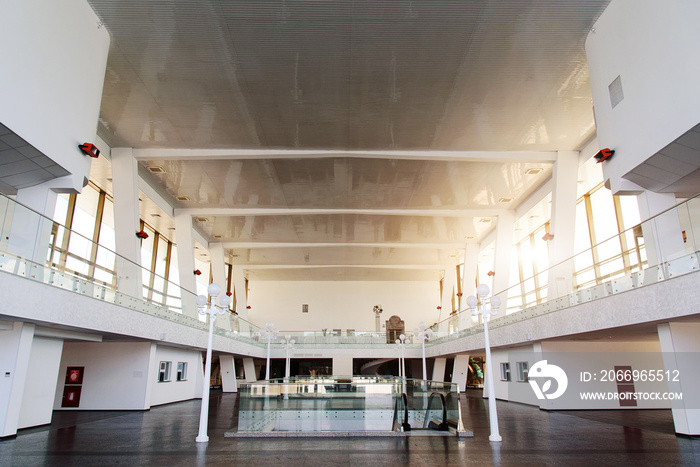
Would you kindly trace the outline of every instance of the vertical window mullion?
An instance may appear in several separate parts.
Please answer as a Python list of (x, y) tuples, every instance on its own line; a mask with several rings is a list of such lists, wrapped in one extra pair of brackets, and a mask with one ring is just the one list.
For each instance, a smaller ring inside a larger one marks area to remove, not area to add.
[(70, 194), (69, 197), (68, 206), (66, 216), (66, 221), (65, 225), (66, 231), (64, 235), (61, 247), (61, 254), (59, 262), (59, 268), (64, 270), (66, 265), (67, 259), (68, 250), (72, 229), (72, 224), (74, 216), (74, 212), (76, 207), (77, 198), (77, 194)]
[(535, 241), (535, 236), (534, 231), (530, 236), (530, 248), (533, 255), (532, 266), (533, 270), (532, 273), (533, 275), (536, 298), (536, 303), (539, 303), (541, 298), (537, 262), (536, 246)]
[(99, 239), (103, 217), (105, 198), (105, 192), (100, 189), (95, 219), (95, 225), (93, 233), (91, 250), (88, 268), (88, 276), (93, 278), (95, 271), (95, 266), (97, 258), (97, 252), (99, 243)]
[(160, 234), (156, 231), (154, 235), (154, 240), (149, 271), (150, 271), (149, 281), (148, 294), (147, 299), (152, 300), (153, 295), (153, 291), (155, 279), (158, 247)]
[(631, 274), (631, 262), (629, 258), (627, 239), (622, 233), (624, 232), (624, 221), (622, 211), (622, 207), (618, 196), (613, 196), (613, 200), (617, 224), (618, 238), (620, 239), (620, 243), (625, 274)]
[(167, 298), (169, 281), (169, 272), (172, 253), (172, 247), (173, 243), (169, 241), (167, 243), (166, 260), (164, 276), (165, 282), (164, 281), (163, 298), (163, 302), (164, 306), (167, 302)]
[(590, 238), (592, 255), (593, 257), (593, 266), (597, 283), (601, 276), (600, 269), (596, 238), (594, 226), (594, 222), (592, 210), (592, 204), (590, 198), (590, 192), (584, 196), (585, 209), (588, 222), (589, 238)]

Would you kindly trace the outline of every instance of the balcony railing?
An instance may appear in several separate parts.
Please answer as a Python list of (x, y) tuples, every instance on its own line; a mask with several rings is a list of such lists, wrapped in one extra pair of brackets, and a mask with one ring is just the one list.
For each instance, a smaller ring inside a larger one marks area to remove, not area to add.
[[(499, 293), (506, 305), (500, 316), (494, 319), (491, 327), (503, 326), (527, 317), (541, 315), (699, 270), (698, 253), (700, 246), (700, 197), (694, 197), (630, 229)], [(0, 271), (20, 276), (205, 331), (207, 325), (193, 314), (182, 313), (183, 303), (194, 304), (195, 294), (75, 232), (5, 196), (0, 193)], [(342, 345), (388, 345), (386, 333), (346, 330), (281, 332), (280, 337), (290, 333), (300, 346)], [(480, 332), (484, 329), (468, 310), (463, 310), (432, 326), (434, 334), (428, 345)], [(218, 335), (263, 345), (258, 337), (259, 327), (232, 314), (228, 319), (219, 319), (215, 331)], [(120, 277), (139, 277), (146, 286), (123, 282)], [(405, 332), (408, 342), (414, 345), (412, 332)], [(80, 248), (72, 247), (71, 239), (75, 239)], [(157, 291), (151, 284), (158, 284)]]
[[(652, 284), (699, 270), (700, 234), (700, 196), (696, 196), (670, 209), (592, 247), (517, 284), (497, 293), (505, 305), (489, 325), (490, 328), (501, 327), (527, 318), (541, 315)], [(433, 343), (483, 332), (483, 325), (478, 317), (473, 317), (468, 309), (463, 310), (432, 326), (434, 334)]]

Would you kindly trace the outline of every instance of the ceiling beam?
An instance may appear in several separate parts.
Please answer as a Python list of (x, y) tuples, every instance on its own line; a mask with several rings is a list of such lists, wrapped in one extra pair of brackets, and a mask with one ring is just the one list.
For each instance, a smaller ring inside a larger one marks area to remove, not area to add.
[(225, 216), (234, 217), (257, 216), (279, 216), (326, 215), (362, 215), (403, 216), (450, 217), (462, 218), (477, 217), (496, 217), (508, 210), (504, 209), (497, 209), (490, 207), (475, 209), (443, 209), (437, 208), (415, 209), (344, 209), (322, 208), (228, 208), (208, 208), (175, 208), (175, 214), (182, 214), (194, 216)]
[(464, 243), (391, 243), (387, 242), (381, 243), (348, 243), (339, 242), (335, 243), (293, 242), (222, 242), (225, 249), (248, 249), (271, 248), (343, 248), (351, 247), (356, 248), (377, 248), (388, 249), (393, 248), (432, 249), (445, 250), (464, 249), (466, 244), (466, 239)]
[(408, 160), (460, 161), (469, 162), (554, 162), (556, 158), (556, 151), (405, 151), (396, 150), (374, 151), (303, 150), (291, 149), (209, 149), (143, 148), (133, 150), (133, 156), (138, 160), (195, 160), (199, 159), (216, 160), (275, 159), (343, 158), (362, 158)]
[(267, 270), (298, 269), (341, 268), (368, 269), (386, 269), (417, 270), (432, 270), (441, 271), (445, 270), (445, 265), (420, 265), (388, 264), (320, 264), (316, 265), (306, 264), (263, 265), (257, 265), (241, 264), (241, 267), (248, 270)]

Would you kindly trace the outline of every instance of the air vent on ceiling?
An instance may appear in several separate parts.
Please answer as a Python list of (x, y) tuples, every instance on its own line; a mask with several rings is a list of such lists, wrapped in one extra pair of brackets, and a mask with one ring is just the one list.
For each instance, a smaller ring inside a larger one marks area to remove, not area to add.
[(307, 304), (302, 304), (302, 313), (308, 313), (308, 309), (309, 305)]
[(165, 173), (164, 169), (162, 167), (158, 166), (147, 166), (146, 168), (152, 173), (156, 174), (160, 174)]
[(480, 221), (480, 222), (485, 223), (490, 223), (491, 221), (491, 219), (489, 218), (482, 218)]
[(214, 235), (214, 238), (219, 239), (223, 238), (223, 235)]
[(624, 96), (621, 81), (621, 77), (618, 75), (608, 87), (610, 97), (611, 105), (613, 109), (624, 99)]
[(525, 174), (530, 175), (535, 175), (540, 173), (543, 169), (539, 168), (531, 168), (526, 171)]
[(189, 197), (185, 196), (176, 196), (176, 199), (179, 201), (189, 201), (190, 199)]
[(509, 203), (513, 201), (513, 198), (502, 198), (498, 200), (500, 201), (498, 202), (503, 203)]
[(161, 217), (161, 215), (157, 213), (152, 213), (154, 214), (149, 214), (153, 217)]
[(196, 220), (199, 222), (208, 222), (208, 218), (204, 217), (196, 217)]

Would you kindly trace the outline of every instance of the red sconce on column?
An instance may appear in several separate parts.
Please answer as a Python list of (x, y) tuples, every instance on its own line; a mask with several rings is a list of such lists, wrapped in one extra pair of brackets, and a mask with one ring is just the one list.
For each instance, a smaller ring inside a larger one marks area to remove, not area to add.
[(146, 239), (148, 238), (148, 234), (144, 231), (142, 230), (138, 232), (136, 232), (136, 236), (141, 239)]
[(200, 270), (198, 269), (196, 270), (194, 270), (194, 274), (196, 275), (200, 275), (202, 274)]

